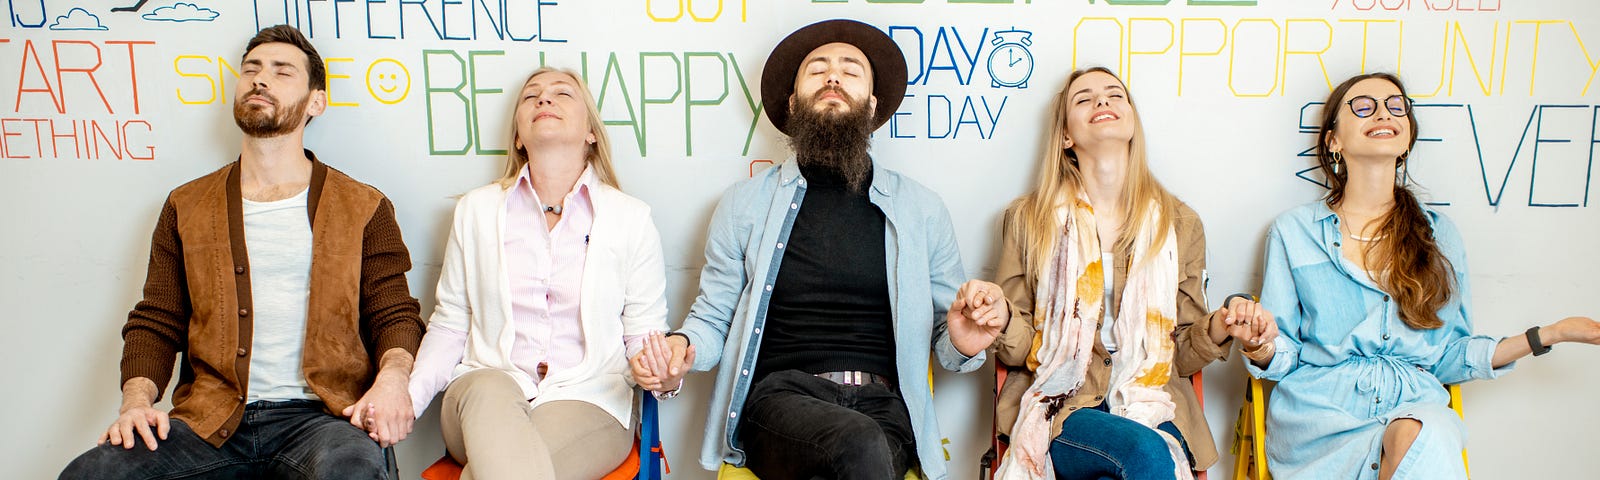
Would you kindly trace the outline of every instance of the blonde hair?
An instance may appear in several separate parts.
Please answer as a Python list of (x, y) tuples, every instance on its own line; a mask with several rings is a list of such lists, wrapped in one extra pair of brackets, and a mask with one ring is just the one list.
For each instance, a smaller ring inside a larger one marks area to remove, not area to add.
[[(1034, 189), (1013, 201), (1008, 209), (1005, 228), (1012, 237), (1020, 239), (1024, 257), (1023, 261), (1034, 278), (1041, 278), (1052, 259), (1062, 226), (1057, 210), (1074, 202), (1082, 187), (1083, 179), (1075, 153), (1065, 146), (1064, 135), (1070, 108), (1070, 88), (1074, 81), (1090, 72), (1101, 72), (1116, 78), (1120, 84), (1121, 79), (1104, 67), (1091, 67), (1073, 72), (1055, 99), (1052, 128), (1047, 135), (1047, 147), (1041, 159)], [(1132, 252), (1137, 235), (1148, 221), (1156, 221), (1155, 235), (1147, 246), (1152, 250), (1162, 246), (1172, 225), (1178, 200), (1155, 179), (1148, 166), (1144, 132), (1130, 91), (1128, 98), (1134, 129), (1130, 142), (1126, 180), (1121, 197), (1122, 229), (1114, 247), (1118, 255)], [(1156, 205), (1158, 215), (1153, 219), (1147, 216), (1144, 205)]]
[[(599, 180), (605, 184), (620, 190), (613, 166), (608, 136), (596, 102), (585, 81), (575, 71), (549, 66), (542, 66), (533, 72), (524, 80), (523, 85), (537, 76), (546, 73), (562, 73), (572, 78), (588, 110), (588, 126), (596, 141), (587, 148), (586, 160)], [(506, 159), (506, 167), (502, 177), (496, 181), (502, 188), (511, 188), (515, 183), (521, 169), (530, 161), (525, 149), (517, 147), (517, 123), (515, 119), (516, 110), (521, 104), (520, 99), (513, 108)]]

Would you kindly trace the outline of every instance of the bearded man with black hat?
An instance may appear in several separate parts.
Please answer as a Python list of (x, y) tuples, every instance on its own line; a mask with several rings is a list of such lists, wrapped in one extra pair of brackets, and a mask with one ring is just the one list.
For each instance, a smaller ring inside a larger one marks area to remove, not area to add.
[(892, 479), (918, 466), (927, 479), (947, 478), (930, 387), (930, 350), (944, 368), (958, 372), (976, 371), (985, 361), (985, 351), (1010, 319), (1009, 308), (998, 285), (976, 280), (961, 284), (964, 272), (949, 214), (937, 194), (903, 175), (880, 166), (869, 154), (870, 134), (890, 118), (905, 94), (907, 69), (900, 48), (876, 27), (850, 20), (830, 20), (806, 26), (785, 38), (770, 55), (761, 80), (765, 111), (776, 128), (787, 135), (795, 157), (734, 186), (721, 199), (710, 224), (699, 294), (679, 331), (652, 337), (632, 368), (642, 387), (675, 395), (687, 370), (705, 371), (719, 365), (700, 461), (709, 470), (725, 463), (747, 467), (763, 479)]

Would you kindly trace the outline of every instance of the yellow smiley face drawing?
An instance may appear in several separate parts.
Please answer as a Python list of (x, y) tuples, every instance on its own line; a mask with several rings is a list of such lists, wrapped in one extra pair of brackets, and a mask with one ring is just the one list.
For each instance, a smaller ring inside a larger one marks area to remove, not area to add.
[(366, 72), (367, 86), (370, 95), (379, 102), (392, 105), (401, 102), (408, 96), (411, 85), (411, 79), (408, 71), (404, 65), (393, 59), (383, 58), (372, 62)]

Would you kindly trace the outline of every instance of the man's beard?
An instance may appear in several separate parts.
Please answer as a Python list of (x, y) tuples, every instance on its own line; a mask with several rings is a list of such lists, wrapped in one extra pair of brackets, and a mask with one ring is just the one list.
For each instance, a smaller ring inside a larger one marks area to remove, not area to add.
[[(814, 172), (819, 171), (843, 180), (851, 192), (861, 192), (872, 171), (871, 159), (868, 153), (874, 120), (866, 99), (854, 100), (839, 87), (825, 87), (809, 96), (797, 97), (797, 103), (791, 110), (788, 122), (789, 144), (794, 151), (799, 165)], [(815, 108), (818, 96), (830, 91), (839, 94), (850, 107), (847, 112), (836, 112), (831, 109), (819, 111)]]
[[(271, 138), (289, 134), (299, 127), (304, 120), (309, 96), (295, 103), (286, 105), (280, 102), (278, 98), (256, 89), (235, 100), (233, 111), (235, 122), (246, 136), (258, 138)], [(250, 104), (245, 100), (253, 95), (259, 95), (272, 101), (276, 111), (276, 115), (269, 114), (266, 107), (256, 104)]]

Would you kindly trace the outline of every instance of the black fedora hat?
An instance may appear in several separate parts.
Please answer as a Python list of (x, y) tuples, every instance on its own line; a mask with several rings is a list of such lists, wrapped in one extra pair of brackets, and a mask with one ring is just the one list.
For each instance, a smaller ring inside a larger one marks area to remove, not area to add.
[(819, 22), (803, 27), (790, 34), (776, 46), (768, 58), (762, 74), (761, 93), (765, 112), (775, 127), (786, 134), (789, 114), (789, 98), (794, 92), (795, 79), (801, 63), (810, 52), (821, 46), (832, 43), (846, 43), (860, 49), (866, 56), (873, 73), (873, 94), (877, 99), (874, 128), (881, 127), (895, 112), (903, 99), (907, 84), (907, 66), (902, 52), (889, 36), (875, 27), (855, 20), (835, 19)]

